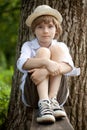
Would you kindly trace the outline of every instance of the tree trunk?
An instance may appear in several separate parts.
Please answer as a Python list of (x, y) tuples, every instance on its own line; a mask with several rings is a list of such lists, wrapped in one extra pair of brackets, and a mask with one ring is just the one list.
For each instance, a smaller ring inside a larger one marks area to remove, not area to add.
[[(21, 17), (19, 31), (19, 37), (17, 47), (16, 60), (16, 62), (19, 55), (21, 46), (24, 42), (30, 39), (31, 39), (31, 31), (26, 27), (25, 22), (26, 19), (28, 15), (29, 14), (33, 11), (35, 7), (41, 4), (47, 4), (54, 8), (58, 9), (61, 13), (63, 17), (63, 24), (62, 22), (63, 30), (63, 34), (60, 40), (64, 42), (68, 45), (75, 64), (75, 66), (80, 66), (81, 70), (81, 75), (78, 77), (69, 77), (68, 80), (68, 85), (70, 89), (70, 93), (66, 106), (68, 106), (71, 108), (70, 115), (70, 120), (75, 130), (87, 130), (87, 124), (86, 126), (87, 116), (87, 68), (87, 40), (86, 42), (87, 36), (87, 1), (85, 0), (37, 0), (21, 0)], [(28, 107), (24, 106), (24, 105), (21, 101), (21, 92), (19, 88), (20, 82), (21, 74), (17, 69), (16, 64), (14, 73), (13, 80), (11, 95), (9, 106), (8, 114), (6, 124), (6, 129), (9, 130), (29, 130), (30, 128), (32, 117), (32, 109)]]

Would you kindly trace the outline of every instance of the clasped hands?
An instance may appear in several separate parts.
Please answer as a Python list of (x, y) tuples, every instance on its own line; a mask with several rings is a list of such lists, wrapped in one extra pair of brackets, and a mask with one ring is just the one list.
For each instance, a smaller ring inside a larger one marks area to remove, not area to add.
[(51, 75), (52, 76), (56, 76), (62, 73), (61, 70), (61, 64), (51, 60), (48, 60), (50, 61), (46, 64), (47, 65), (40, 68), (36, 68), (29, 70), (29, 73), (31, 73), (31, 80), (35, 83), (33, 84), (37, 85), (42, 81), (48, 76)]

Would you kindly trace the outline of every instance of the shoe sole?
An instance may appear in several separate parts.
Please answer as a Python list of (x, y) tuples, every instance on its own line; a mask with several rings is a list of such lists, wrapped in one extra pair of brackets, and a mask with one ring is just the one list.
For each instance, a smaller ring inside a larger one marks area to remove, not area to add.
[(55, 112), (54, 113), (55, 118), (59, 118), (66, 117), (66, 113), (62, 111), (59, 111), (59, 110)]
[(55, 117), (51, 115), (45, 115), (41, 117), (37, 117), (37, 122), (40, 123), (54, 123), (55, 121)]

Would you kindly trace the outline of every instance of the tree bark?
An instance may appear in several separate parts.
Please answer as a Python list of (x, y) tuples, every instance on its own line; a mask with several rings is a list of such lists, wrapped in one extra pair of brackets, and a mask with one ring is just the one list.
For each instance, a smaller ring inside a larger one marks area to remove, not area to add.
[[(63, 29), (63, 33), (60, 39), (60, 41), (62, 41), (66, 43), (70, 49), (71, 54), (74, 61), (75, 65), (76, 66), (81, 68), (81, 75), (77, 77), (69, 77), (68, 80), (68, 84), (70, 91), (70, 93), (66, 106), (69, 106), (71, 108), (70, 115), (70, 121), (72, 124), (75, 130), (87, 130), (87, 124), (86, 126), (87, 116), (87, 68), (87, 20), (87, 1), (85, 0), (37, 0), (21, 0), (21, 18), (20, 23), (18, 40), (16, 58), (16, 62), (18, 58), (20, 53), (20, 49), (23, 43), (28, 40), (32, 38), (31, 32), (27, 27), (25, 24), (25, 21), (28, 15), (33, 11), (36, 6), (44, 4), (50, 5), (52, 7), (58, 9), (61, 13), (63, 17), (63, 24), (62, 22)], [(32, 109), (28, 107), (24, 106), (24, 105), (21, 100), (21, 92), (19, 88), (20, 84), (21, 73), (17, 70), (16, 63), (15, 65), (15, 69), (13, 79), (12, 88), (9, 106), (7, 119), (6, 122), (6, 129), (9, 130), (29, 130), (30, 128), (32, 117)]]

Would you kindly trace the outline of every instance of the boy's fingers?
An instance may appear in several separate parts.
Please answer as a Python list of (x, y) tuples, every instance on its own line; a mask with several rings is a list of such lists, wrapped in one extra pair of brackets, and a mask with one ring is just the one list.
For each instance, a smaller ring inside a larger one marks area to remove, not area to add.
[(32, 69), (27, 72), (31, 73), (35, 71), (35, 70), (36, 69)]

